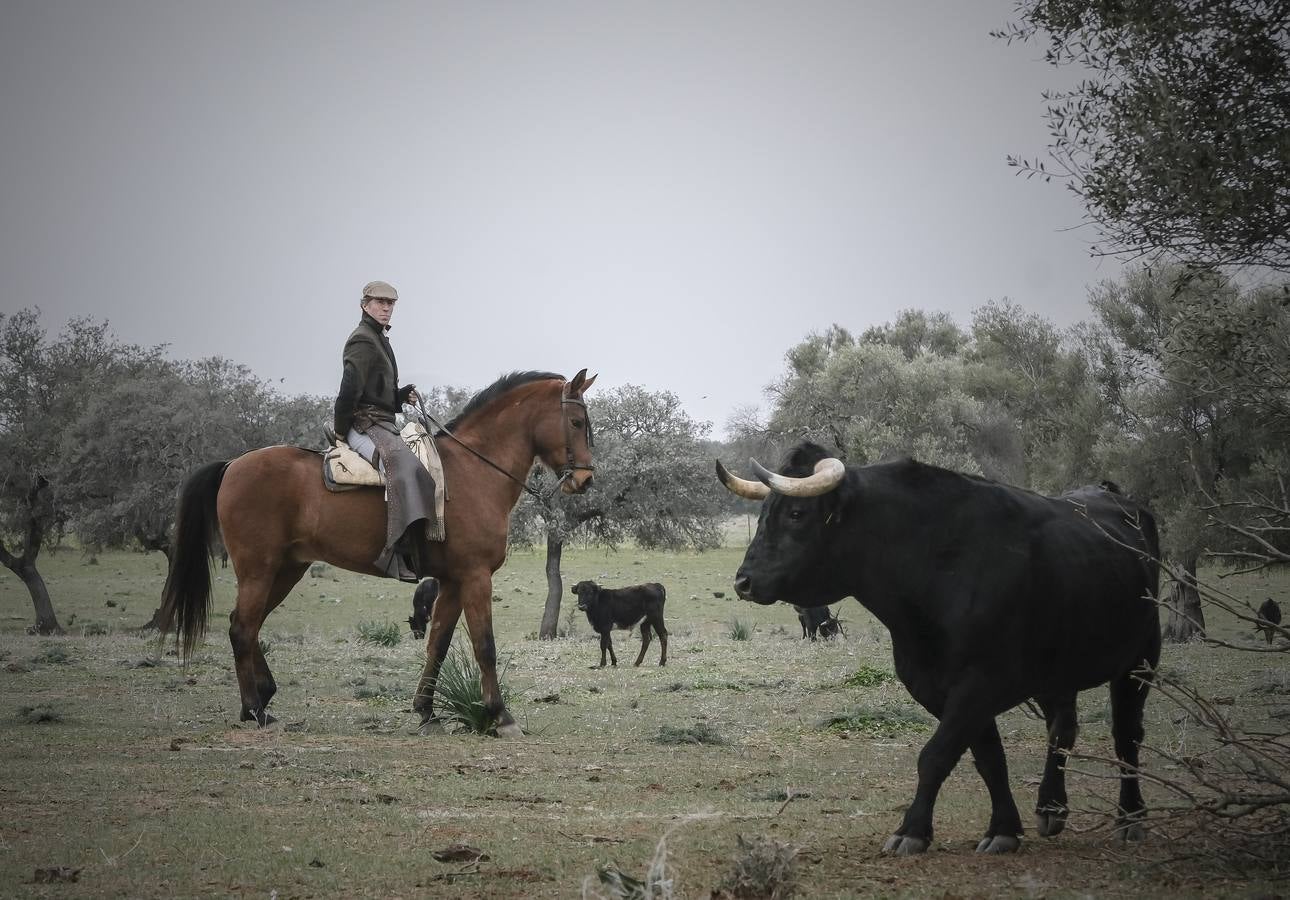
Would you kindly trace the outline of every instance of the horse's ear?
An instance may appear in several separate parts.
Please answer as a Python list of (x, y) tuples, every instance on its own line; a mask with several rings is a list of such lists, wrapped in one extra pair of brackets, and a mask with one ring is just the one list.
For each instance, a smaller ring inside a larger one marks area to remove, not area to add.
[[(592, 387), (598, 375), (592, 375), (583, 382), (580, 389), (580, 393), (584, 393)], [(583, 372), (585, 372), (584, 368)]]
[(579, 394), (585, 389), (584, 385), (586, 380), (586, 376), (587, 368), (582, 368), (569, 383), (569, 390), (570, 394), (575, 395)]

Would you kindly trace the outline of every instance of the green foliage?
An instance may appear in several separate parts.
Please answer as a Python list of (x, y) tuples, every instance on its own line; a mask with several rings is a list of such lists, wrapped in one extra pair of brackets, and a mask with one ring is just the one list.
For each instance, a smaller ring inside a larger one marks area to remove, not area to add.
[(47, 665), (65, 665), (72, 662), (72, 657), (64, 646), (60, 644), (51, 644), (43, 647), (40, 653), (31, 659), (32, 663)]
[[(436, 684), (436, 714), (444, 721), (476, 734), (495, 734), (495, 723), (484, 705), (480, 671), (472, 651), (466, 644), (455, 641), (442, 663)], [(510, 658), (498, 660), (497, 675), (502, 702), (509, 707), (514, 695), (506, 680)]]
[(1083, 0), (1019, 0), (1016, 21), (994, 34), (1008, 41), (1047, 41), (1045, 57), (1053, 66), (1072, 66), (1086, 74), (1071, 90), (1045, 92), (1051, 166), (1037, 160), (1008, 159), (1026, 175), (1063, 180), (1080, 197), (1101, 238), (1096, 252), (1136, 255), (1165, 252), (1182, 261), (1204, 265), (1262, 265), (1290, 272), (1290, 139), (1290, 42), (1285, 38), (1290, 9), (1283, 0), (1174, 0), (1148, 3), (1090, 2)]
[(754, 625), (733, 617), (729, 624), (727, 633), (730, 639), (737, 641), (746, 641), (750, 640), (754, 629)]
[(872, 687), (896, 681), (894, 675), (885, 670), (866, 665), (862, 665), (856, 672), (844, 679), (843, 684), (852, 687)]
[(692, 744), (723, 745), (727, 743), (726, 739), (721, 735), (709, 724), (701, 722), (691, 726), (660, 725), (658, 734), (652, 739), (654, 743), (666, 745), (688, 745)]
[(360, 640), (366, 643), (389, 647), (397, 646), (403, 639), (402, 629), (395, 623), (386, 621), (380, 622), (372, 620), (360, 622), (357, 627)]
[(926, 730), (931, 724), (927, 718), (911, 706), (889, 704), (880, 706), (860, 705), (844, 713), (829, 717), (820, 722), (821, 729), (836, 732), (856, 732), (872, 737), (890, 738)]

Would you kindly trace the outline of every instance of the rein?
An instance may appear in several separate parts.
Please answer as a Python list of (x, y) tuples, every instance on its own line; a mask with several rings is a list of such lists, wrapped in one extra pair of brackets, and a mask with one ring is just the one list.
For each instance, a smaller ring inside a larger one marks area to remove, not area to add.
[(569, 382), (565, 382), (562, 389), (561, 408), (566, 444), (566, 465), (558, 474), (556, 482), (545, 496), (526, 482), (517, 478), (509, 472), (460, 439), (432, 416), (425, 408), (424, 403), (418, 394), (417, 407), (422, 418), (435, 426), (442, 433), (446, 435), (474, 456), (520, 486), (525, 491), (546, 506), (564, 482), (572, 476), (573, 472), (580, 469), (594, 471), (594, 465), (577, 465), (574, 460), (570, 422), (563, 415), (563, 405), (574, 404), (583, 407), (587, 425), (588, 447), (594, 447), (589, 414), (584, 401), (563, 396)]

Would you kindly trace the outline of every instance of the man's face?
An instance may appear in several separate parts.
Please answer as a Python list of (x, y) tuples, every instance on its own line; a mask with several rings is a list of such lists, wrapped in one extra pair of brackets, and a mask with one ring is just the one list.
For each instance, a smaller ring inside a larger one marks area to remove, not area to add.
[(383, 298), (367, 298), (363, 305), (363, 309), (383, 326), (388, 326), (392, 317), (393, 310), (397, 301)]

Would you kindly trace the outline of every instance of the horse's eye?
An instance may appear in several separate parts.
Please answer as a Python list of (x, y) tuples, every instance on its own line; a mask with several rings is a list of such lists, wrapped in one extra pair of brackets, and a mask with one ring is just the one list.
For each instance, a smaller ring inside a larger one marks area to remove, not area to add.
[(583, 420), (579, 419), (574, 419), (570, 422), (574, 428), (582, 428), (584, 424)]

